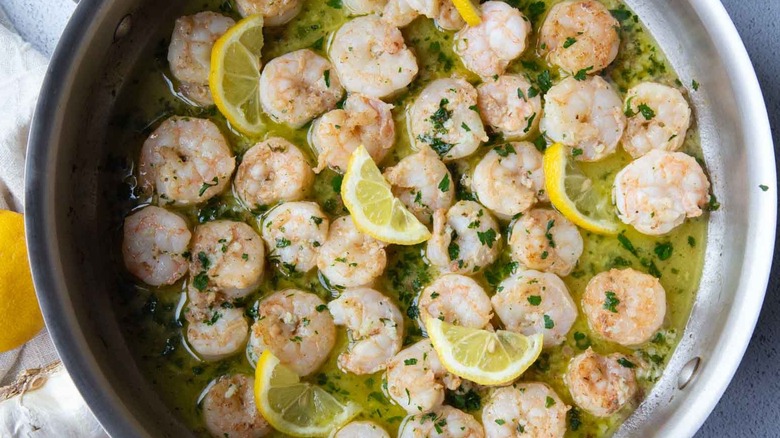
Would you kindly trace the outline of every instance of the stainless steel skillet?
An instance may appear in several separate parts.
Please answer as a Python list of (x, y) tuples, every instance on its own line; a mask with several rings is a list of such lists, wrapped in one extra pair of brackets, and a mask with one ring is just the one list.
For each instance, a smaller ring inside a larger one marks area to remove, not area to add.
[[(116, 285), (109, 255), (111, 230), (106, 208), (111, 188), (104, 171), (110, 152), (107, 130), (111, 111), (131, 69), (147, 48), (156, 43), (160, 26), (174, 18), (184, 1), (164, 2), (136, 0), (82, 0), (65, 32), (53, 58), (36, 111), (28, 149), (26, 213), (27, 233), (36, 286), (46, 320), (59, 352), (81, 392), (105, 428), (113, 437), (190, 436), (190, 432), (166, 407), (135, 365), (109, 301)], [(737, 33), (721, 4), (715, 0), (626, 0), (656, 38), (684, 82), (698, 81), (702, 86), (691, 98), (702, 136), (705, 159), (722, 209), (712, 215), (702, 284), (683, 338), (659, 383), (619, 431), (617, 436), (693, 436), (726, 388), (744, 353), (760, 310), (771, 265), (776, 217), (775, 159), (765, 106), (751, 63)], [(772, 188), (766, 193), (758, 188), (762, 183)]]

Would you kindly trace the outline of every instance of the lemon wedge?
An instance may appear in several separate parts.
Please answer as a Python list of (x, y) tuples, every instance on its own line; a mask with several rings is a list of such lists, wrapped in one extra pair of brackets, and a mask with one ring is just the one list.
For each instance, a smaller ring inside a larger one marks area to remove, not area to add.
[(453, 325), (429, 316), (424, 321), (427, 333), (443, 365), (449, 372), (482, 385), (502, 385), (510, 383), (516, 379), (531, 366), (541, 353), (543, 342), (543, 335), (539, 333), (531, 336), (503, 330), (491, 331)]
[(616, 235), (619, 231), (619, 226), (611, 201), (611, 196), (607, 193), (599, 193), (594, 187), (591, 180), (584, 175), (577, 166), (573, 159), (569, 158), (566, 147), (559, 143), (555, 143), (546, 150), (543, 161), (546, 189), (551, 202), (556, 209), (568, 219), (578, 226), (594, 233), (606, 235)]
[(217, 40), (212, 49), (209, 85), (217, 108), (235, 128), (247, 135), (259, 135), (264, 127), (261, 117), (262, 112), (259, 85), (261, 65), (261, 52), (263, 45), (263, 15), (252, 15), (240, 21)]
[(300, 437), (325, 437), (348, 422), (360, 413), (360, 407), (352, 402), (342, 403), (320, 387), (309, 383), (301, 382), (299, 376), (289, 368), (283, 365), (269, 350), (264, 350), (257, 363), (255, 379), (255, 402), (259, 411), (272, 427), (284, 434)]
[(393, 196), (390, 185), (384, 178), (366, 149), (361, 145), (351, 155), (341, 187), (341, 195), (345, 205), (349, 211), (356, 226), (363, 232), (378, 240), (389, 243), (404, 245), (413, 245), (429, 239), (431, 235), (427, 228), (412, 214), (408, 211), (402, 202)]
[(477, 26), (482, 22), (479, 11), (470, 0), (453, 0), (453, 3), (459, 13), (466, 23), (470, 26)]

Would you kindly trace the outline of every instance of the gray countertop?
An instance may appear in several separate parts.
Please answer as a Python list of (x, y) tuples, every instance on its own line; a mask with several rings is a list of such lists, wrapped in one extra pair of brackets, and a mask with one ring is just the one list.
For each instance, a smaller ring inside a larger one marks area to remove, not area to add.
[[(709, 418), (696, 437), (771, 437), (780, 436), (780, 322), (780, 278), (774, 276), (770, 281), (764, 306), (751, 342), (742, 362), (730, 386)], [(780, 66), (780, 0), (722, 0), (741, 34), (754, 65), (764, 93), (777, 150), (780, 145), (780, 86), (777, 79)], [(46, 55), (50, 55), (63, 28), (65, 22), (72, 12), (75, 4), (67, 0), (0, 0), (0, 4), (18, 31), (29, 41)], [(772, 272), (780, 272), (780, 259), (777, 248)], [(40, 4), (46, 4), (51, 7), (42, 8)]]

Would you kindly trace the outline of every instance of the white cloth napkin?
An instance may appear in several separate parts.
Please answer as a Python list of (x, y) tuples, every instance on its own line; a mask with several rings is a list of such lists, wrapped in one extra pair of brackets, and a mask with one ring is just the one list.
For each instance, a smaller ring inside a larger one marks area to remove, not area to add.
[[(43, 329), (36, 337), (18, 349), (0, 354), (0, 437), (29, 437), (44, 438), (53, 437), (93, 438), (108, 437), (89, 410), (62, 366), (47, 331)], [(9, 209), (22, 212), (24, 200), (24, 174), (26, 147), (32, 115), (46, 69), (48, 60), (16, 34), (0, 7), (0, 102), (3, 106), (0, 116), (0, 209)]]

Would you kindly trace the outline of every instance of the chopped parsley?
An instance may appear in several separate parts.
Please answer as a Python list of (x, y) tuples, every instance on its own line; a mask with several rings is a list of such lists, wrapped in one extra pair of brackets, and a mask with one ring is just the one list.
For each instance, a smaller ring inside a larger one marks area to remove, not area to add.
[(563, 45), (563, 48), (568, 48), (575, 44), (577, 42), (576, 38), (572, 37), (567, 37)]
[(620, 365), (626, 368), (635, 368), (635, 364), (627, 359), (623, 357), (622, 357), (617, 360), (617, 361)]
[(315, 309), (316, 311), (321, 313), (322, 312), (327, 309), (327, 305), (323, 304), (321, 304), (315, 307)]
[(283, 248), (287, 247), (291, 245), (291, 241), (286, 238), (282, 237), (280, 238), (276, 238), (276, 248)]
[(205, 290), (209, 281), (209, 277), (205, 271), (196, 275), (193, 279), (193, 285), (197, 290), (201, 291), (201, 292)]
[(527, 125), (524, 129), (523, 132), (526, 133), (531, 129), (533, 122), (536, 116), (536, 113), (533, 113), (527, 120)]
[(404, 364), (405, 366), (409, 366), (416, 365), (418, 361), (416, 358), (410, 358), (404, 360)]
[(644, 103), (638, 105), (638, 109), (640, 113), (645, 119), (646, 120), (650, 120), (654, 118), (655, 114), (654, 110)]
[(588, 71), (593, 70), (593, 66), (589, 66), (580, 70), (575, 73), (574, 78), (575, 79), (579, 81), (584, 81), (587, 77), (587, 73)]
[(694, 91), (698, 91), (700, 85), (696, 80), (692, 80), (692, 87)]
[(554, 328), (555, 325), (553, 320), (549, 315), (545, 314), (543, 315), (544, 323), (544, 328), (546, 329), (550, 329)]
[(541, 296), (537, 295), (531, 295), (527, 297), (527, 301), (532, 305), (534, 306), (538, 306), (541, 304), (542, 300)]
[(591, 346), (591, 344), (590, 340), (584, 333), (580, 332), (575, 332), (573, 336), (575, 341), (576, 346), (581, 350), (585, 350)]
[(552, 248), (556, 248), (556, 245), (552, 233), (551, 235), (551, 230), (555, 225), (555, 220), (549, 220), (546, 226), (545, 236), (547, 239), (550, 247)]
[(461, 127), (462, 128), (467, 132), (471, 132), (471, 130), (469, 126), (464, 122), (462, 122)]
[(687, 241), (689, 246), (691, 247), (695, 247), (696, 245), (696, 239), (692, 236), (688, 236)]
[(219, 180), (218, 177), (214, 177), (211, 181), (211, 183), (207, 182), (204, 182), (201, 187), (199, 191), (198, 196), (203, 196), (206, 191), (210, 188), (218, 185)]
[(620, 233), (617, 237), (618, 240), (621, 245), (622, 246), (628, 251), (635, 256), (638, 256), (638, 252), (630, 240), (626, 237), (624, 233)]
[(330, 70), (328, 69), (329, 70), (325, 70), (323, 74), (325, 83), (327, 88), (330, 88), (331, 83), (330, 78)]
[(442, 132), (446, 131), (444, 124), (450, 119), (452, 115), (452, 111), (447, 110), (446, 106), (449, 102), (449, 100), (445, 98), (442, 98), (439, 104), (439, 108), (429, 117), (435, 131)]
[(495, 241), (496, 241), (497, 235), (494, 229), (491, 228), (484, 232), (477, 232), (478, 239), (482, 245), (486, 245), (490, 248), (492, 248)]
[(765, 192), (768, 191), (769, 187), (765, 185), (761, 184), (763, 185), (759, 185), (759, 188), (763, 191)]
[(496, 146), (494, 149), (499, 156), (502, 157), (506, 157), (510, 154), (516, 154), (516, 150), (514, 148), (511, 144), (508, 143), (501, 146)]
[(342, 7), (342, 0), (327, 0), (326, 4), (330, 7), (336, 9), (341, 9)]
[(573, 148), (572, 153), (572, 157), (576, 157), (582, 155), (583, 153), (583, 149), (579, 148)]
[(625, 9), (614, 9), (609, 11), (614, 18), (620, 22), (627, 21), (630, 17), (631, 19), (632, 14), (631, 12)]
[(310, 219), (317, 225), (323, 224), (322, 223), (324, 218), (316, 216), (311, 216)]
[(199, 261), (201, 265), (204, 270), (208, 270), (210, 267), (210, 260), (205, 252), (201, 251), (197, 254), (198, 260)]
[(548, 396), (546, 397), (545, 406), (547, 408), (549, 408), (557, 403), (555, 401), (552, 397)]
[(499, 425), (503, 425), (505, 424), (505, 420), (501, 419), (497, 419), (496, 418), (495, 423)]
[(450, 187), (450, 180), (449, 173), (447, 173), (438, 184), (438, 189), (442, 192), (448, 192)]
[(459, 245), (455, 242), (453, 241), (452, 240), (448, 246), (448, 254), (451, 261), (457, 260), (459, 256)]
[(663, 261), (668, 260), (671, 256), (673, 252), (673, 246), (671, 242), (664, 243), (656, 242), (654, 250), (655, 253), (658, 258)]
[(603, 304), (602, 308), (609, 311), (613, 313), (618, 313), (616, 306), (619, 305), (620, 301), (614, 291), (605, 291), (605, 300)]
[(547, 93), (552, 86), (552, 81), (551, 76), (549, 70), (545, 70), (537, 76), (537, 82), (542, 92)]

